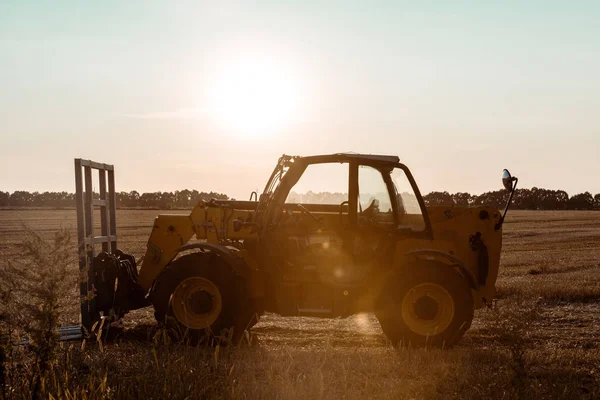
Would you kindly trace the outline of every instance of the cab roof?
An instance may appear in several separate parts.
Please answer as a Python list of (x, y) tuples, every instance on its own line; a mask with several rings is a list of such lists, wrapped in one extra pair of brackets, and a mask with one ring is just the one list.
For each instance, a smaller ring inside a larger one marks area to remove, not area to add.
[(337, 153), (321, 155), (305, 156), (297, 156), (292, 158), (297, 159), (302, 159), (302, 160), (310, 163), (313, 162), (328, 162), (356, 160), (365, 160), (392, 163), (398, 164), (400, 160), (398, 156), (388, 155), (366, 154), (354, 153), (350, 152), (348, 153)]

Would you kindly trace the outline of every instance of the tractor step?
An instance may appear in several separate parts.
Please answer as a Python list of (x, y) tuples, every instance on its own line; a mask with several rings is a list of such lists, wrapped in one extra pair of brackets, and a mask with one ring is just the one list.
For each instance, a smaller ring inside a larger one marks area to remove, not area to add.
[[(59, 337), (58, 341), (65, 341), (78, 340), (83, 339), (84, 335), (83, 334), (83, 327), (80, 325), (74, 325), (70, 326), (60, 327), (58, 330)], [(22, 336), (21, 341), (14, 343), (17, 345), (22, 346), (30, 344), (29, 338), (23, 337)]]
[(67, 326), (59, 328), (59, 341), (79, 340), (83, 338), (83, 327), (80, 325), (74, 325), (70, 326)]

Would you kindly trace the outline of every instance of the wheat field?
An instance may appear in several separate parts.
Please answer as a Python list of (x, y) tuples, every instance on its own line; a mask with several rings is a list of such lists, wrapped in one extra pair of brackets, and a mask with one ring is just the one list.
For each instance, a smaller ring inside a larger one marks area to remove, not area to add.
[[(493, 398), (600, 398), (600, 212), (511, 211), (504, 227), (504, 244), (498, 283), (498, 299), (494, 308), (477, 311), (472, 327), (458, 345), (448, 350), (392, 349), (372, 314), (362, 314), (343, 319), (291, 318), (268, 314), (253, 329), (248, 341), (238, 348), (192, 347), (174, 343), (157, 329), (149, 308), (129, 313), (111, 340), (62, 343), (48, 373), (44, 376), (41, 394), (46, 398), (279, 398), (283, 399), (376, 398), (404, 399)], [(76, 224), (74, 210), (0, 210), (0, 254), (4, 263), (19, 258), (19, 245), (27, 226), (49, 241), (60, 227), (71, 230), (74, 238)], [(117, 217), (120, 249), (141, 257), (157, 210), (118, 210)], [(78, 294), (75, 286), (64, 296), (60, 319), (62, 324), (78, 322)], [(26, 382), (20, 383), (13, 376), (3, 397), (23, 398), (31, 396)], [(14, 356), (8, 369), (18, 367)], [(73, 276), (78, 268), (73, 264)]]

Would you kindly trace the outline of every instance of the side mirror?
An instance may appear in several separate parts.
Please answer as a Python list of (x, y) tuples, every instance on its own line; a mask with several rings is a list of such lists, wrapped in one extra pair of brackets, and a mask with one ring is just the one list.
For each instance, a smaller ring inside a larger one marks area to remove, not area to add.
[(502, 182), (505, 189), (509, 191), (512, 191), (513, 187), (513, 181), (515, 180), (507, 169), (503, 170), (502, 178)]
[(502, 179), (503, 185), (506, 190), (510, 192), (510, 194), (503, 213), (498, 222), (495, 226), (495, 230), (497, 231), (501, 228), (510, 205), (518, 182), (518, 177), (512, 177), (510, 173), (507, 169), (503, 169)]

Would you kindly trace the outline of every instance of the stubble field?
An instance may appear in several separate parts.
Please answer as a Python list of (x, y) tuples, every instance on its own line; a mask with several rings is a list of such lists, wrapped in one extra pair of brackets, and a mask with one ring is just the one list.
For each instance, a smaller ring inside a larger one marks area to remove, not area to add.
[[(251, 330), (255, 339), (238, 349), (210, 349), (171, 344), (157, 333), (150, 310), (139, 310), (126, 316), (123, 330), (117, 339), (100, 346), (93, 340), (82, 347), (79, 343), (64, 346), (68, 367), (56, 363), (55, 370), (72, 378), (48, 386), (48, 394), (61, 397), (236, 398), (600, 398), (600, 212), (540, 212), (512, 211), (504, 226), (504, 242), (498, 283), (498, 299), (495, 308), (476, 311), (473, 326), (458, 345), (448, 350), (392, 349), (372, 314), (358, 315), (344, 319), (284, 318), (269, 313)], [(0, 215), (0, 255), (4, 261), (17, 259), (26, 225), (49, 240), (60, 227), (71, 229), (75, 238), (75, 212), (71, 210), (1, 210)], [(119, 210), (117, 214), (119, 247), (139, 258), (143, 254), (156, 210)], [(78, 295), (75, 286), (68, 296), (61, 319), (66, 324), (76, 323), (78, 318)]]

